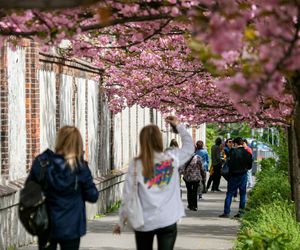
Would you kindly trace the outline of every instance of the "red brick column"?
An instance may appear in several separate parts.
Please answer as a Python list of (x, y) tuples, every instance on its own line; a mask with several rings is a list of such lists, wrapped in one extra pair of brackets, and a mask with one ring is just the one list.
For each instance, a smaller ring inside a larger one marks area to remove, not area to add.
[(40, 153), (40, 100), (39, 77), (39, 48), (37, 44), (32, 41), (27, 40), (24, 44), (26, 48), (26, 103), (26, 129), (27, 133), (26, 144), (26, 169), (28, 170), (31, 166), (33, 158)]
[(86, 127), (86, 141), (84, 142), (85, 144), (85, 150), (86, 148), (85, 157), (87, 162), (89, 159), (89, 155), (88, 138), (88, 78), (86, 81), (85, 89), (86, 87), (85, 96), (85, 109), (86, 113), (85, 111), (86, 117), (85, 115)]
[(0, 93), (0, 108), (1, 130), (1, 136), (0, 140), (1, 154), (1, 175), (5, 178), (7, 179), (9, 174), (8, 157), (8, 91), (7, 68), (7, 47), (5, 46), (0, 49), (1, 56), (0, 54), (0, 58)]
[(56, 130), (57, 132), (60, 128), (60, 94), (61, 78), (62, 77), (61, 75), (63, 68), (61, 65), (58, 65), (58, 73), (56, 75)]

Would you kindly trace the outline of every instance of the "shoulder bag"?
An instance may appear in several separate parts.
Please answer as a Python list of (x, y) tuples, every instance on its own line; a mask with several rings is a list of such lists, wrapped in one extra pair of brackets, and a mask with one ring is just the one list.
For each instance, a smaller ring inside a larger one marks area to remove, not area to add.
[(134, 173), (133, 177), (132, 194), (128, 203), (127, 208), (127, 218), (129, 223), (133, 229), (137, 229), (143, 226), (144, 224), (143, 210), (141, 204), (138, 193), (138, 189), (137, 170), (137, 165), (135, 160), (134, 165)]

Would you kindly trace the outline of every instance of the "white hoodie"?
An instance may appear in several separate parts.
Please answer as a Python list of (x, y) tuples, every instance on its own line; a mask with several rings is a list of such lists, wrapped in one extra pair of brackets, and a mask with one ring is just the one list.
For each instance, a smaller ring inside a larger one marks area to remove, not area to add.
[[(154, 178), (146, 180), (142, 174), (142, 164), (140, 160), (136, 161), (137, 172), (138, 190), (139, 197), (143, 208), (144, 224), (142, 227), (137, 229), (137, 231), (149, 231), (171, 225), (177, 222), (181, 217), (185, 215), (184, 208), (180, 196), (179, 177), (178, 168), (189, 160), (194, 152), (194, 146), (191, 135), (187, 131), (184, 125), (180, 124), (176, 126), (182, 141), (182, 148), (178, 148), (162, 153), (155, 153), (154, 164), (155, 162), (155, 174)], [(126, 217), (126, 213), (125, 208), (131, 194), (134, 180), (134, 160), (131, 160), (124, 185), (122, 204), (120, 210), (120, 223), (123, 227)]]

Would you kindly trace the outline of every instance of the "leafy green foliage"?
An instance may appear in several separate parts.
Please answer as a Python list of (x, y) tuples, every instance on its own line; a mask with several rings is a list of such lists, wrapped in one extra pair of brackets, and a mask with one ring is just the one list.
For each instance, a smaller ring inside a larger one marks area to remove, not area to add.
[(235, 138), (235, 137), (250, 138), (251, 136), (251, 128), (245, 123), (232, 123), (224, 124), (220, 125), (216, 123), (209, 123), (211, 124), (207, 124), (207, 129), (213, 129), (215, 132), (215, 137), (219, 136), (223, 138), (227, 138), (227, 135), (230, 134), (230, 137)]
[(300, 250), (300, 224), (296, 222), (295, 215), (294, 205), (290, 199), (290, 185), (288, 181), (287, 167), (288, 159), (288, 150), (283, 129), (280, 133), (280, 146), (271, 146), (278, 156), (278, 160), (271, 158), (261, 160), (261, 167), (262, 171), (257, 174), (256, 184), (250, 194), (249, 200), (246, 208), (246, 212), (242, 219), (242, 223), (236, 244), (235, 250)]
[(235, 250), (298, 250), (300, 247), (300, 226), (294, 218), (294, 208), (293, 204), (286, 200), (283, 201), (276, 201), (270, 204), (264, 205), (256, 209), (249, 211), (242, 220), (243, 224), (239, 235)]
[(247, 204), (247, 209), (253, 209), (266, 204), (270, 204), (278, 200), (282, 201), (290, 199), (290, 185), (288, 181), (288, 177), (286, 173), (279, 170), (272, 166), (265, 164), (265, 162), (272, 162), (268, 158), (268, 161), (264, 160), (262, 161), (264, 170), (257, 175), (257, 182), (250, 194), (249, 200)]
[(111, 213), (115, 212), (119, 209), (121, 205), (121, 201), (120, 200), (116, 202), (109, 207), (105, 213), (105, 214), (101, 213), (96, 214), (94, 217), (94, 219), (98, 219), (102, 218), (106, 216), (106, 214)]
[(117, 201), (117, 202), (112, 205), (112, 206), (107, 209), (107, 213), (112, 213), (116, 211), (120, 208), (121, 204), (121, 201)]

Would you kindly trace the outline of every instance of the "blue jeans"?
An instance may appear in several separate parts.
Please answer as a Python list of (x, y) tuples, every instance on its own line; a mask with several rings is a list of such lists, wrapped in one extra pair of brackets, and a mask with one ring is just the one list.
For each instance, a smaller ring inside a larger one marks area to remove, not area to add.
[(252, 173), (252, 169), (250, 169), (249, 171), (248, 169), (247, 176), (247, 187), (253, 187), (253, 182)]
[(246, 200), (247, 180), (247, 173), (246, 173), (240, 176), (231, 176), (228, 181), (227, 190), (224, 207), (224, 214), (229, 215), (230, 213), (230, 208), (232, 200), (232, 196), (233, 197), (235, 192), (239, 189), (240, 197), (239, 209), (241, 213), (244, 209), (246, 204)]

